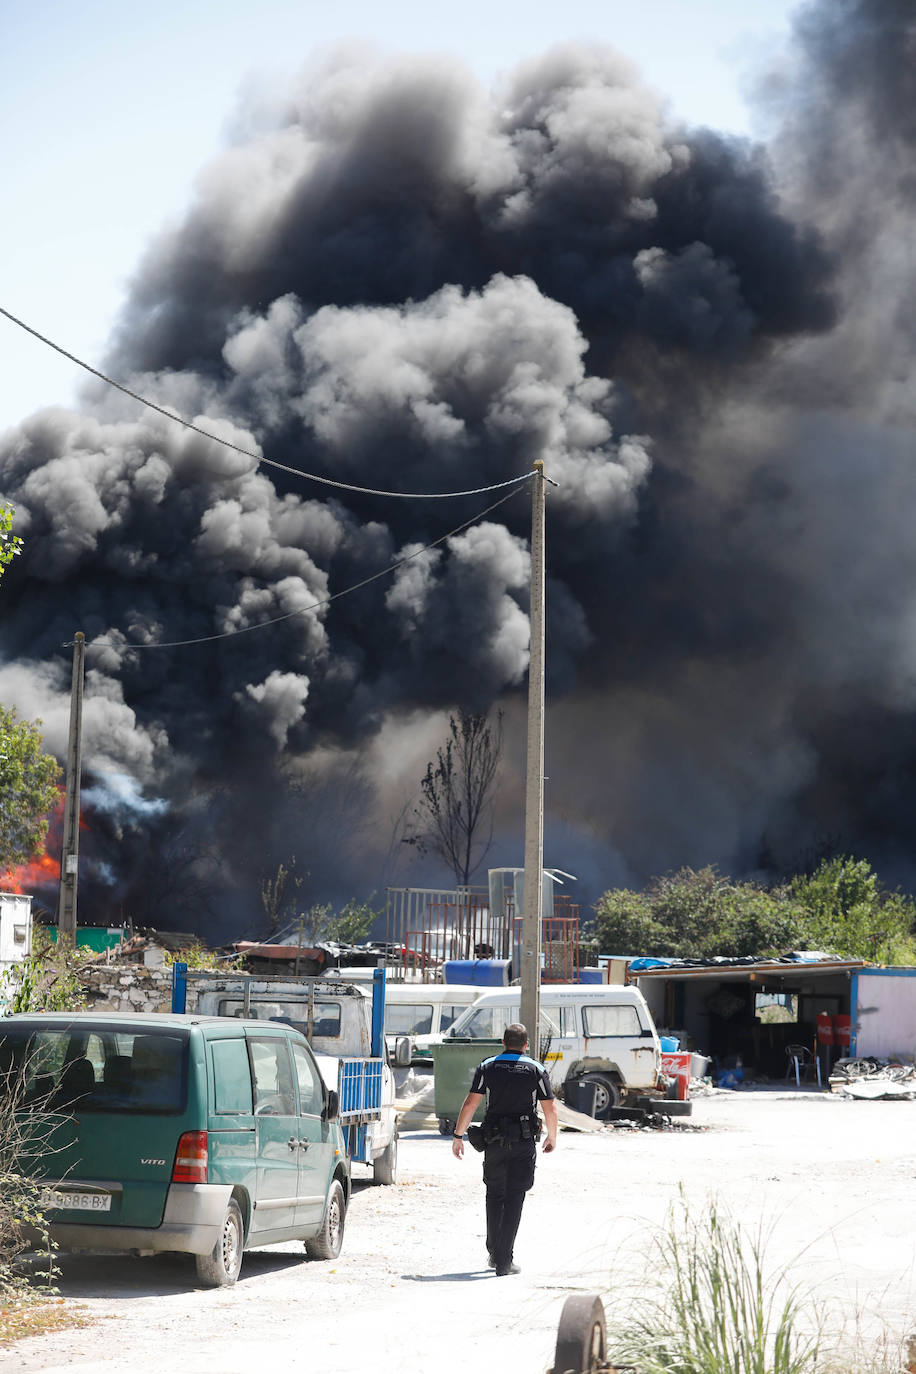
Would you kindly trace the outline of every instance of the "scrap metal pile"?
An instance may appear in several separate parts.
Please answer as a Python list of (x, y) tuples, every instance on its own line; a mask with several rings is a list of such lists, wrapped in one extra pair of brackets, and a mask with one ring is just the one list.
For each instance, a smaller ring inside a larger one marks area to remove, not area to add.
[(829, 1086), (832, 1092), (837, 1092), (844, 1096), (870, 1100), (885, 1098), (916, 1099), (916, 1065), (895, 1060), (889, 1060), (872, 1057), (839, 1059), (832, 1067), (829, 1079)]

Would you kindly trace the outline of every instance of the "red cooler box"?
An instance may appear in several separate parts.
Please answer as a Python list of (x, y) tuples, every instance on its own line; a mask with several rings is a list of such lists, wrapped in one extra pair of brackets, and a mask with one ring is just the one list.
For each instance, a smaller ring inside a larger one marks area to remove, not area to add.
[(691, 1054), (687, 1052), (663, 1053), (661, 1055), (661, 1069), (670, 1078), (676, 1079), (677, 1085), (677, 1100), (687, 1100), (691, 1073)]

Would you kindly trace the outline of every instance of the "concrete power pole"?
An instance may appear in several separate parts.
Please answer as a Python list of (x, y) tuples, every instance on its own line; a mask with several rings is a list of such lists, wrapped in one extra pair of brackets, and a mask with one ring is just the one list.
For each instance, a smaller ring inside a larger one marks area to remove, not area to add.
[(539, 1023), (543, 869), (544, 757), (545, 554), (544, 545), (545, 508), (545, 480), (542, 460), (534, 463), (532, 502), (530, 612), (530, 646), (525, 820), (524, 885), (521, 964), (521, 1020), (528, 1030), (532, 1055), (539, 1058)]
[(77, 892), (81, 767), (81, 738), (85, 637), (82, 632), (76, 632), (74, 639), (70, 720), (67, 761), (65, 805), (58, 912), (58, 924), (59, 940), (75, 948), (77, 923)]

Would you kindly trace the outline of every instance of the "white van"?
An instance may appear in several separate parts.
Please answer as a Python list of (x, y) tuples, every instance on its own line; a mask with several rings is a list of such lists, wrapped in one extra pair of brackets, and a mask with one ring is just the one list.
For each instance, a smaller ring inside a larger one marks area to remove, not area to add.
[[(554, 1091), (574, 1107), (577, 1083), (594, 1083), (596, 1089), (595, 1116), (606, 1120), (612, 1107), (635, 1104), (637, 1099), (646, 1095), (664, 1098), (669, 1084), (661, 1069), (661, 1051), (657, 1031), (643, 995), (636, 987), (598, 984), (543, 984), (540, 994), (540, 1045), (531, 1044), (531, 1052), (546, 1065)], [(501, 1040), (507, 1025), (520, 1020), (520, 988), (516, 986), (484, 992), (449, 1029), (444, 1038)], [(665, 1101), (664, 1110), (682, 1114), (687, 1104)]]
[(411, 1064), (415, 1066), (432, 1065), (431, 1045), (440, 1043), (444, 1034), (461, 1014), (488, 989), (482, 986), (440, 983), (387, 983), (384, 1028), (390, 1054), (394, 1052), (395, 1041), (403, 1035), (411, 1039)]

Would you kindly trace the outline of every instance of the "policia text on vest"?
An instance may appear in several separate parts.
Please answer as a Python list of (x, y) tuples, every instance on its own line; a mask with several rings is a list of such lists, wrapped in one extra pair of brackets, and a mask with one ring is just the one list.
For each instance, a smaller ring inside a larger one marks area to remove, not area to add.
[(453, 1154), (459, 1159), (463, 1159), (465, 1135), (484, 1094), (487, 1100), (482, 1132), (484, 1158), (483, 1175), (486, 1188), (486, 1213), (488, 1264), (499, 1277), (519, 1272), (514, 1262), (514, 1244), (522, 1213), (525, 1195), (534, 1183), (536, 1144), (541, 1129), (537, 1106), (540, 1101), (548, 1129), (542, 1149), (547, 1154), (555, 1149), (557, 1137), (557, 1110), (546, 1069), (526, 1054), (528, 1043), (527, 1029), (518, 1022), (508, 1026), (503, 1036), (504, 1052), (477, 1065), (468, 1095), (460, 1110), (453, 1140)]

